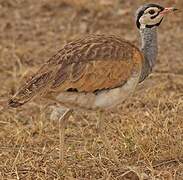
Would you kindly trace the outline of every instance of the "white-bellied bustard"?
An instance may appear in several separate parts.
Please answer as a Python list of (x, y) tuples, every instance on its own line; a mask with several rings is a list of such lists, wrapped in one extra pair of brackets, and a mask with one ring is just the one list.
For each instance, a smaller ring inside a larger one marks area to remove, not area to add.
[[(147, 4), (142, 6), (137, 10), (136, 17), (136, 24), (141, 34), (142, 42), (142, 48), (140, 50), (131, 43), (113, 35), (90, 35), (74, 41), (65, 45), (56, 55), (50, 58), (47, 62), (43, 64), (34, 76), (27, 81), (15, 94), (8, 102), (8, 106), (15, 108), (21, 106), (37, 96), (42, 94), (47, 97), (57, 100), (59, 103), (68, 108), (68, 109), (60, 119), (62, 133), (61, 140), (63, 143), (65, 121), (73, 110), (78, 108), (102, 111), (116, 106), (124, 101), (134, 90), (138, 83), (143, 81), (152, 71), (157, 55), (157, 28), (161, 23), (165, 15), (176, 10), (175, 8), (165, 8), (156, 4)], [(105, 131), (101, 128), (100, 132), (105, 144), (113, 156), (117, 158), (110, 145), (105, 134)], [(60, 155), (63, 162), (63, 154)]]

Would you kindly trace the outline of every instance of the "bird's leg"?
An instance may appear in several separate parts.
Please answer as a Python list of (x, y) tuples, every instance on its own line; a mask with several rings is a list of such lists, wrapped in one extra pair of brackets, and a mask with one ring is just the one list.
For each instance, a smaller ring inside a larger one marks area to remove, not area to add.
[(105, 131), (106, 131), (105, 127), (105, 123), (104, 112), (102, 111), (98, 111), (98, 124), (97, 124), (98, 126), (99, 134), (105, 146), (109, 152), (112, 159), (113, 158), (119, 165), (120, 163), (120, 162), (113, 148), (112, 147), (108, 138)]
[(59, 153), (59, 157), (61, 164), (64, 164), (64, 149), (65, 151), (64, 144), (65, 129), (67, 122), (67, 121), (69, 117), (73, 111), (74, 110), (69, 109), (65, 111), (63, 115), (59, 118), (59, 138), (60, 144)]

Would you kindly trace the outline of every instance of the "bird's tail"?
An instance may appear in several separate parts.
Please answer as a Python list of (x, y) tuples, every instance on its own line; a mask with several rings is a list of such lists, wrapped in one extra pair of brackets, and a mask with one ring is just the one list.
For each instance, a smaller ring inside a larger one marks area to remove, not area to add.
[(8, 104), (9, 107), (17, 108), (17, 107), (21, 106), (32, 99), (34, 97), (41, 94), (42, 93), (47, 90), (49, 86), (52, 79), (53, 75), (52, 71), (47, 71), (49, 72), (39, 73), (33, 77), (29, 80), (22, 86), (20, 88), (13, 96), (13, 97), (9, 99)]

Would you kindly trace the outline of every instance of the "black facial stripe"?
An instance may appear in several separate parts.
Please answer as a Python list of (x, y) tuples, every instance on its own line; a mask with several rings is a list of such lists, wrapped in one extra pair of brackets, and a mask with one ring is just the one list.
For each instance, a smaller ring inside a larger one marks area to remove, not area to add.
[(152, 25), (146, 25), (146, 28), (151, 28), (155, 26), (159, 26), (163, 20), (163, 17), (160, 22), (156, 24)]
[(140, 25), (141, 25), (139, 21), (139, 20), (143, 14), (145, 12), (141, 11), (140, 11), (137, 17), (137, 19), (136, 24), (139, 29), (140, 29)]
[(160, 11), (155, 15), (151, 17), (151, 19), (155, 19), (158, 15), (159, 17), (159, 15), (161, 11)]
[(157, 8), (162, 11), (163, 9), (164, 11), (164, 7), (159, 6), (161, 5), (153, 4), (148, 4), (148, 8), (147, 6), (146, 9), (144, 11), (151, 7), (153, 7)]
[[(136, 24), (139, 30), (141, 25), (139, 21), (139, 20), (144, 13), (144, 10), (145, 12), (148, 8), (153, 7), (155, 7), (159, 9), (160, 11), (160, 12), (164, 10), (164, 8), (157, 4), (147, 4), (138, 9), (136, 13), (137, 13), (136, 16)], [(156, 16), (160, 15), (158, 14), (156, 15), (154, 16)], [(153, 17), (151, 18), (155, 18), (157, 17)]]

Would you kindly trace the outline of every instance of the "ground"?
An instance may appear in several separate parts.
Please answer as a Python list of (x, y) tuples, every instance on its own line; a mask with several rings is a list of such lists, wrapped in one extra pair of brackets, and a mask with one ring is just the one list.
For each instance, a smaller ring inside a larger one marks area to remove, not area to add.
[[(97, 132), (96, 122), (98, 115), (94, 112), (75, 112), (68, 122), (66, 132), (66, 146), (65, 165), (60, 164), (59, 157), (59, 125), (57, 121), (50, 121), (49, 116), (48, 103), (37, 99), (17, 110), (11, 109), (0, 113), (0, 179), (47, 179), (92, 180), (97, 179), (110, 180), (134, 179), (179, 180), (183, 179), (183, 52), (182, 48), (183, 32), (183, 15), (181, 11), (167, 17), (159, 29), (159, 55), (153, 73), (143, 84), (139, 85), (133, 96), (123, 103), (116, 113), (106, 113), (104, 120), (107, 124), (106, 133), (120, 161), (119, 165), (109, 154)], [(89, 33), (117, 34), (139, 46), (139, 34), (134, 22), (134, 13), (137, 7), (147, 1), (139, 0), (134, 1), (130, 0), (30, 0), (0, 0), (0, 82), (1, 86), (0, 97), (2, 102), (12, 95), (24, 79), (25, 75), (36, 69), (44, 62), (58, 51), (65, 43)], [(151, 2), (158, 2), (166, 6), (174, 5), (182, 10), (183, 0), (151, 1)]]

